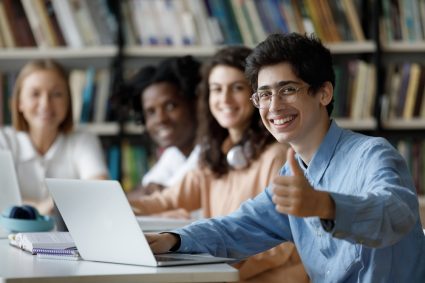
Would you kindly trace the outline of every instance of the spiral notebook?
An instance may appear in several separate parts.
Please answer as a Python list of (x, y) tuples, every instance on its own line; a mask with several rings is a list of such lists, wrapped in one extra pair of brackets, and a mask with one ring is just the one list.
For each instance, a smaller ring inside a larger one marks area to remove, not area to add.
[(68, 232), (30, 232), (26, 233), (9, 234), (9, 244), (35, 255), (40, 258), (58, 259), (75, 260), (81, 259), (78, 251), (72, 238)]
[(210, 255), (186, 254), (168, 254), (154, 255), (132, 210), (119, 183), (115, 181), (97, 180), (45, 179), (45, 182), (65, 222), (82, 258), (86, 260), (128, 264), (150, 266), (166, 266), (224, 262), (234, 261), (234, 259), (214, 257)]
[(75, 244), (69, 232), (24, 232), (26, 233), (9, 234), (9, 241), (10, 245), (11, 245), (33, 254), (42, 253), (52, 253), (61, 254), (59, 253), (69, 254), (73, 253), (76, 249)]

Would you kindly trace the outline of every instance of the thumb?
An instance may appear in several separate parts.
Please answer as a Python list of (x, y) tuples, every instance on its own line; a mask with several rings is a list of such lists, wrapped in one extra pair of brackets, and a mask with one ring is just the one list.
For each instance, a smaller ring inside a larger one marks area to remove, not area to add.
[(304, 174), (297, 161), (295, 158), (295, 152), (291, 146), (287, 151), (287, 160), (292, 171), (295, 176), (304, 176)]

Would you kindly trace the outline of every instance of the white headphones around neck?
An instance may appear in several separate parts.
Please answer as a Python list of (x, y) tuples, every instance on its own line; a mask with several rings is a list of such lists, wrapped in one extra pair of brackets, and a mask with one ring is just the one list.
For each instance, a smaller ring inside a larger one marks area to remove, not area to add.
[(249, 161), (244, 151), (244, 149), (243, 145), (236, 145), (231, 148), (228, 152), (226, 156), (227, 163), (234, 169), (238, 170), (246, 168), (249, 164)]

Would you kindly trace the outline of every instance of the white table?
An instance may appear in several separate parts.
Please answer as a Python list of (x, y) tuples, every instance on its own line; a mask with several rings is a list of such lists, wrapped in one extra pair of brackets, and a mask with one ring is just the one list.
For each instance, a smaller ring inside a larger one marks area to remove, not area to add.
[(7, 239), (0, 239), (0, 282), (107, 282), (204, 282), (230, 282), (238, 280), (238, 271), (232, 267), (226, 264), (213, 264), (197, 265), (174, 267), (157, 267), (159, 268), (85, 261), (77, 261), (46, 259), (39, 258), (9, 245)]

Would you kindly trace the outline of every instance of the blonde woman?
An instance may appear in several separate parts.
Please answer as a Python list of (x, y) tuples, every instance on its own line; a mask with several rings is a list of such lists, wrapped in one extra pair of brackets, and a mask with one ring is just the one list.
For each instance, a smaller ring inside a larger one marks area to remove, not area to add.
[(108, 175), (100, 142), (95, 136), (74, 130), (72, 115), (71, 98), (67, 74), (59, 64), (51, 60), (36, 60), (28, 63), (23, 67), (17, 77), (13, 92), (11, 106), (12, 120), (13, 126), (0, 129), (0, 150), (9, 150), (13, 155), (21, 192), (24, 203), (34, 205), (43, 214), (49, 214), (53, 212), (54, 204), (44, 184), (45, 177), (93, 179), (105, 179)]

